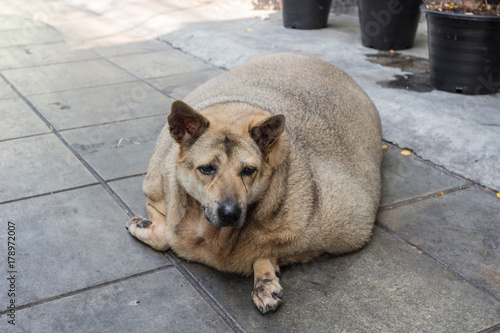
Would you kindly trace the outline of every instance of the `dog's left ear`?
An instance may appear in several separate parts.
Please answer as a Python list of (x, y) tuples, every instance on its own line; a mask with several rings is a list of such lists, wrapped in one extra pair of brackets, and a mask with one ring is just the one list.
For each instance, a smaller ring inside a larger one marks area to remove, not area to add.
[(194, 143), (206, 130), (209, 126), (209, 121), (204, 116), (197, 112), (187, 104), (179, 100), (177, 100), (172, 103), (171, 111), (167, 118), (171, 135), (177, 143), (188, 146)]
[(285, 115), (279, 114), (267, 118), (261, 122), (251, 128), (249, 132), (252, 138), (257, 144), (261, 151), (264, 152), (273, 145), (277, 138), (281, 135), (285, 128)]

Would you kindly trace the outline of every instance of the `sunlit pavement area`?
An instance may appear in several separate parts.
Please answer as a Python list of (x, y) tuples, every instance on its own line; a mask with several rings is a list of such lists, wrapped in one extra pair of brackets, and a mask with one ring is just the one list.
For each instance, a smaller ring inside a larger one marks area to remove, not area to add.
[[(500, 321), (500, 175), (500, 95), (467, 96), (437, 91), (428, 86), (426, 21), (422, 16), (414, 48), (390, 54), (361, 46), (358, 17), (354, 15), (330, 15), (328, 28), (312, 31), (284, 29), (280, 11), (256, 9), (251, 1), (196, 0), (18, 1), (0, 0), (0, 257), (0, 332), (500, 332)], [(383, 129), (382, 202), (371, 242), (359, 252), (337, 257), (325, 255), (306, 263), (282, 268), (284, 302), (276, 312), (262, 316), (251, 302), (252, 278), (221, 273), (199, 264), (185, 262), (170, 252), (159, 253), (130, 237), (124, 226), (130, 216), (146, 215), (141, 185), (159, 133), (174, 99), (181, 99), (200, 84), (257, 56), (278, 52), (291, 52), (319, 57), (348, 72), (373, 99), (381, 115)]]

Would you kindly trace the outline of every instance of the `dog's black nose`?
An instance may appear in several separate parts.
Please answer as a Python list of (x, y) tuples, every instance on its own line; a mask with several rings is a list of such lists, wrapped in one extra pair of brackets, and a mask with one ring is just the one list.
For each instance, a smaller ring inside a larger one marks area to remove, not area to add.
[(241, 216), (242, 212), (242, 211), (239, 205), (235, 202), (222, 202), (218, 208), (217, 213), (219, 218), (223, 224), (223, 226), (229, 226), (233, 224), (239, 220)]

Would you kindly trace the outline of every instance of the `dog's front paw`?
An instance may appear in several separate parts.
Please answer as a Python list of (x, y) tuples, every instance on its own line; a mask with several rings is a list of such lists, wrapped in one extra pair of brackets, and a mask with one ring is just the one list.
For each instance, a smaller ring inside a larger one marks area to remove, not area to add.
[(278, 278), (261, 278), (256, 281), (252, 295), (252, 299), (255, 304), (261, 313), (264, 314), (270, 311), (276, 310), (282, 301), (283, 291)]
[(135, 217), (128, 221), (127, 224), (126, 229), (134, 236), (135, 236), (135, 232), (137, 228), (146, 229), (150, 228), (152, 224), (152, 222), (151, 221), (140, 216), (135, 216)]

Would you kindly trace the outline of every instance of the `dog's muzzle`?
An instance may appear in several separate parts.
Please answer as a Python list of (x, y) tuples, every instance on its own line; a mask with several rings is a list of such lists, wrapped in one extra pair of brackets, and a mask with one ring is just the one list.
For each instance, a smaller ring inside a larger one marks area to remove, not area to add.
[(225, 201), (218, 204), (214, 211), (207, 207), (204, 207), (205, 215), (208, 221), (217, 227), (231, 227), (238, 228), (242, 226), (244, 222), (244, 212), (242, 208), (238, 202), (234, 201)]

